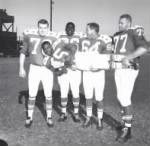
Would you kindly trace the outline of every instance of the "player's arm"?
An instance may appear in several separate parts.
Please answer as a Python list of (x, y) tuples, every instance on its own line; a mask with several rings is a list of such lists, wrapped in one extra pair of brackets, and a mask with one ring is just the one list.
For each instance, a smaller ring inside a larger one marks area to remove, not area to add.
[(113, 37), (106, 35), (101, 35), (100, 38), (102, 40), (102, 44), (101, 44), (103, 47), (103, 53), (106, 54), (111, 54), (113, 51)]
[(59, 68), (65, 65), (64, 64), (63, 58), (64, 52), (62, 50), (63, 44), (61, 40), (61, 38), (58, 38), (54, 43), (53, 45), (54, 51), (51, 59), (51, 63), (54, 68)]
[(128, 66), (130, 66), (131, 63), (133, 59), (134, 59), (143, 55), (147, 52), (147, 48), (146, 50), (145, 48), (141, 46), (142, 47), (140, 47), (135, 51), (131, 54), (127, 55), (122, 61), (123, 63), (124, 64)]
[(19, 58), (19, 76), (23, 78), (27, 77), (26, 76), (26, 72), (24, 67), (26, 56), (26, 54), (28, 50), (28, 39), (25, 35), (24, 37), (23, 42), (23, 48), (21, 50)]
[(130, 54), (126, 56), (123, 60), (123, 62), (127, 64), (134, 59), (143, 55), (148, 51), (148, 45), (144, 36), (143, 37), (143, 33), (137, 29), (133, 35), (133, 39), (135, 43), (136, 50)]
[(21, 53), (19, 59), (19, 75), (20, 77), (25, 78), (26, 76), (26, 72), (24, 66), (24, 64), (26, 56), (25, 54)]
[[(78, 45), (78, 49), (75, 54), (74, 59), (72, 66), (71, 65), (72, 70), (82, 70), (80, 66), (80, 62), (83, 62), (81, 61), (81, 57), (83, 53), (82, 43), (83, 39), (84, 38), (80, 38), (79, 41)], [(82, 60), (84, 60), (83, 57)]]
[(126, 58), (126, 59), (131, 60), (132, 60), (143, 55), (147, 52), (147, 49), (145, 47), (141, 46), (139, 47), (138, 48), (138, 49), (131, 54), (127, 55)]

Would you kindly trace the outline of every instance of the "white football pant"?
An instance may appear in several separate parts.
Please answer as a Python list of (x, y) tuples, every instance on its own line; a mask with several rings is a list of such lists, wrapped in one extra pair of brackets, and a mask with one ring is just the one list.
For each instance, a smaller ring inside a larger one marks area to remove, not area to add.
[(29, 70), (28, 80), (29, 94), (30, 97), (34, 97), (38, 95), (37, 94), (40, 82), (41, 82), (43, 86), (44, 92), (45, 97), (52, 97), (53, 80), (53, 72), (49, 69), (44, 66), (39, 66), (31, 64)]
[(115, 71), (115, 80), (117, 91), (117, 97), (122, 106), (126, 106), (124, 107), (131, 105), (131, 99), (133, 88), (134, 88), (134, 84), (138, 75), (139, 71), (138, 70), (130, 69), (119, 69)]
[(93, 94), (95, 90), (95, 95), (96, 101), (102, 101), (104, 97), (103, 95), (105, 83), (105, 72), (104, 70), (100, 70), (102, 71), (94, 72), (84, 71), (83, 74), (83, 86), (86, 100), (87, 99), (91, 99), (93, 98)]
[(69, 88), (70, 86), (72, 93), (73, 97), (79, 97), (79, 89), (81, 81), (81, 71), (75, 70), (77, 71), (70, 70), (72, 69), (67, 69), (68, 72), (67, 73), (60, 76), (58, 76), (58, 82), (60, 86), (61, 96), (62, 97), (66, 97), (68, 96)]

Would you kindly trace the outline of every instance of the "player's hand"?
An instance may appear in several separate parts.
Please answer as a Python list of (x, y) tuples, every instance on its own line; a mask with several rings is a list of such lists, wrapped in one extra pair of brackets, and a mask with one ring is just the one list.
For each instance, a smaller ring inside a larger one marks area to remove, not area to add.
[(48, 56), (46, 57), (44, 57), (43, 61), (43, 65), (46, 66), (50, 57)]
[(131, 65), (130, 60), (126, 57), (122, 59), (122, 62), (124, 66), (129, 67)]
[(19, 77), (24, 78), (26, 77), (26, 72), (24, 68), (20, 69), (19, 73)]
[(62, 62), (58, 61), (53, 58), (51, 60), (51, 65), (55, 68), (59, 68), (63, 66), (64, 66), (64, 62)]
[(89, 70), (93, 72), (97, 72), (101, 69), (95, 68), (91, 66)]
[(77, 67), (74, 63), (71, 67), (71, 70), (76, 71), (77, 69)]
[(67, 67), (66, 69), (63, 65), (63, 67), (58, 68), (57, 67), (54, 71), (57, 76), (60, 76), (66, 73), (67, 73)]

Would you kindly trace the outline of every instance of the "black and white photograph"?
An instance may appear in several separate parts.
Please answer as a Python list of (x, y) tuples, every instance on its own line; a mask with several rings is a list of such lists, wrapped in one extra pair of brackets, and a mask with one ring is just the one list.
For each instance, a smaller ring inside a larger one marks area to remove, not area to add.
[(46, 0), (0, 0), (0, 146), (150, 146), (150, 43), (150, 0)]

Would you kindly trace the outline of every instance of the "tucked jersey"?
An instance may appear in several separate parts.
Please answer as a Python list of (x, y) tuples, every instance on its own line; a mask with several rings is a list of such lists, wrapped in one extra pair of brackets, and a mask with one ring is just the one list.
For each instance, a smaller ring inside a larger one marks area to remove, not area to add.
[(30, 58), (30, 63), (36, 65), (42, 66), (43, 64), (44, 54), (43, 56), (42, 51), (41, 44), (45, 41), (49, 41), (52, 45), (56, 39), (56, 37), (55, 33), (51, 32), (48, 32), (46, 36), (40, 36), (39, 32), (38, 34), (38, 29), (28, 29), (30, 30), (25, 30), (23, 33), (23, 38), (24, 36), (23, 43), (23, 47), (21, 51), (21, 53), (26, 54), (28, 53)]
[(79, 45), (80, 35), (76, 33), (72, 36), (69, 36), (64, 33), (65, 34), (61, 34), (55, 44), (55, 50), (53, 56), (56, 60), (63, 61), (66, 57), (71, 56), (73, 57), (78, 49), (79, 47)]
[(110, 52), (112, 48), (111, 49), (112, 40), (109, 36), (105, 35), (99, 35), (96, 39), (94, 38), (83, 37), (80, 42), (80, 51), (83, 52), (94, 52), (99, 54), (106, 53)]
[(147, 49), (148, 47), (145, 39), (143, 35), (144, 34), (144, 30), (143, 27), (138, 26), (134, 26), (136, 27), (133, 27), (127, 30), (128, 31), (123, 31), (115, 33), (113, 37), (114, 43), (115, 44), (114, 51), (115, 54), (122, 54), (127, 55), (133, 52), (139, 47), (141, 46)]

